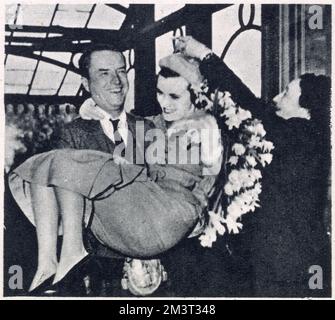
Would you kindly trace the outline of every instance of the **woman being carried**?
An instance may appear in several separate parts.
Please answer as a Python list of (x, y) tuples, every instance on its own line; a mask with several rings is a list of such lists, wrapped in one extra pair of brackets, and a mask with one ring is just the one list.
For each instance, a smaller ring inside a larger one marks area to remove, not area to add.
[[(222, 146), (215, 118), (195, 103), (195, 95), (190, 87), (200, 85), (203, 79), (199, 71), (197, 62), (188, 59), (181, 54), (170, 56), (161, 61), (162, 70), (159, 75), (157, 84), (158, 100), (161, 105), (163, 118), (155, 119), (157, 129), (162, 129), (164, 140), (156, 143), (156, 147), (160, 144), (166, 144), (166, 154), (169, 159), (158, 159), (155, 155), (155, 150), (149, 147), (146, 152), (146, 167), (125, 163), (113, 155), (97, 151), (65, 149), (52, 151), (33, 156), (10, 174), (10, 186), (13, 194), (18, 203), (31, 222), (36, 226), (39, 248), (38, 268), (30, 288), (30, 292), (53, 279), (53, 284), (60, 283), (73, 267), (83, 264), (90, 257), (83, 244), (82, 228), (84, 220), (86, 225), (94, 207), (94, 213), (90, 227), (97, 239), (105, 245), (127, 256), (134, 257), (151, 257), (169, 249), (193, 231), (207, 204), (207, 200), (222, 162)], [(59, 263), (56, 255), (57, 237), (59, 233), (59, 218), (61, 222), (63, 239)], [(201, 134), (194, 132), (203, 128), (212, 130), (214, 137), (211, 141), (201, 141)], [(173, 148), (178, 144), (183, 150), (187, 150), (186, 163), (179, 156), (180, 148)], [(208, 149), (208, 142), (214, 143), (211, 154), (202, 151)], [(176, 163), (170, 163), (172, 159), (177, 159)], [(199, 161), (195, 160), (198, 152)]]
[[(10, 174), (10, 185), (13, 195), (23, 211), (36, 227), (39, 249), (37, 270), (30, 289), (36, 291), (52, 280), (54, 285), (61, 285), (77, 269), (86, 264), (91, 258), (83, 245), (83, 226), (89, 226), (96, 238), (104, 245), (128, 257), (150, 258), (171, 248), (193, 231), (207, 209), (209, 201), (216, 212), (210, 216), (207, 231), (202, 237), (203, 245), (210, 245), (216, 238), (216, 233), (224, 234), (222, 223), (227, 223), (228, 231), (238, 229), (237, 218), (255, 207), (260, 189), (258, 185), (259, 176), (255, 168), (256, 162), (249, 166), (244, 159), (235, 163), (235, 167), (242, 164), (241, 171), (235, 170), (237, 174), (247, 174), (245, 183), (233, 192), (242, 195), (241, 190), (246, 187), (243, 200), (242, 210), (236, 212), (236, 204), (231, 200), (230, 217), (220, 213), (227, 202), (228, 191), (222, 192), (227, 181), (226, 162), (232, 146), (237, 158), (239, 146), (230, 141), (229, 148), (223, 148), (223, 143), (228, 146), (227, 131), (236, 128), (232, 136), (235, 141), (256, 137), (255, 127), (259, 128), (259, 122), (252, 121), (250, 113), (235, 105), (228, 96), (218, 92), (218, 86), (223, 91), (229, 89), (231, 83), (224, 73), (220, 76), (212, 74), (211, 61), (216, 59), (206, 47), (190, 38), (181, 38), (177, 45), (182, 52), (163, 58), (160, 62), (161, 69), (157, 83), (157, 98), (163, 113), (154, 119), (157, 131), (153, 134), (157, 139), (146, 149), (146, 166), (127, 163), (119, 157), (99, 151), (66, 149), (55, 150), (32, 157)], [(63, 239), (59, 262), (57, 262), (56, 249), (60, 218), (62, 227)], [(245, 134), (239, 134), (239, 127), (243, 122)], [(258, 141), (262, 142), (265, 134), (262, 129)], [(263, 165), (272, 160), (256, 158), (262, 160)], [(236, 188), (232, 181), (230, 186)], [(220, 136), (219, 129), (223, 129)]]

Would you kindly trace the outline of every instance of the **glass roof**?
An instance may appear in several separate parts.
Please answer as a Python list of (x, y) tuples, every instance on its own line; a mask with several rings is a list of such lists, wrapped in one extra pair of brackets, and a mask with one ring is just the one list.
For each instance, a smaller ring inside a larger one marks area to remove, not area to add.
[(182, 4), (176, 4), (178, 3), (170, 4), (166, 4), (160, 3), (162, 4), (155, 4), (155, 19), (156, 21), (161, 19), (178, 10), (184, 7), (186, 5)]
[[(6, 45), (18, 46), (21, 49), (23, 45), (31, 47), (31, 39), (35, 40), (55, 37), (62, 35), (56, 33), (34, 32), (24, 31), (24, 27), (42, 27), (57, 26), (69, 28), (80, 28), (114, 30), (119, 30), (126, 16), (125, 13), (119, 11), (107, 5), (101, 4), (76, 5), (62, 4), (55, 5), (47, 4), (40, 5), (22, 4), (11, 4), (6, 6), (6, 22), (8, 25), (15, 24), (20, 25), (11, 31), (6, 30)], [(81, 83), (79, 75), (62, 67), (47, 62), (12, 54), (7, 54), (5, 60), (5, 93), (9, 94), (52, 95), (56, 94), (73, 96), (77, 95)], [(41, 55), (48, 58), (61, 62), (67, 65), (71, 62), (72, 56), (71, 52), (63, 52), (35, 51), (34, 53), (37, 58)], [(122, 5), (125, 9), (130, 6)], [(80, 58), (76, 56), (74, 62)]]
[[(121, 4), (70, 4), (8, 4), (6, 8), (6, 49), (11, 50), (5, 57), (5, 93), (12, 94), (45, 95), (74, 96), (78, 95), (81, 84), (80, 76), (73, 69), (73, 65), (76, 69), (80, 54), (74, 54), (70, 52), (57, 51), (57, 40), (50, 40), (50, 38), (63, 37), (63, 29), (49, 29), (49, 27), (71, 28), (83, 29), (82, 35), (85, 29), (100, 30), (113, 30), (117, 31), (127, 23), (126, 17), (131, 8), (129, 5)], [(156, 60), (172, 51), (172, 31), (156, 38)], [(155, 4), (155, 21), (162, 19), (183, 8), (185, 4), (175, 4)], [(47, 51), (43, 51), (43, 46), (50, 41), (54, 41), (55, 51), (50, 53), (50, 45)], [(75, 33), (69, 34), (71, 38), (69, 43), (81, 43), (88, 40), (75, 38)], [(39, 44), (33, 52), (28, 47)], [(185, 32), (185, 26), (179, 29)], [(17, 28), (10, 28), (14, 23)], [(124, 54), (128, 57), (128, 50)], [(169, 46), (164, 45), (169, 42)], [(133, 69), (129, 74), (133, 74)]]

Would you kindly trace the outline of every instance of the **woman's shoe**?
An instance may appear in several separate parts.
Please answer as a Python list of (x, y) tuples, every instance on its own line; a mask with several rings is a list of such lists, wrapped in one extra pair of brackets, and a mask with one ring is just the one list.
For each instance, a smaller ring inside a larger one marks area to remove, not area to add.
[(93, 255), (89, 254), (86, 256), (71, 268), (69, 272), (59, 281), (48, 288), (48, 292), (55, 292), (51, 294), (54, 296), (87, 296), (87, 290), (84, 279), (96, 265), (93, 259)]
[(53, 274), (38, 286), (36, 288), (29, 292), (28, 293), (29, 296), (44, 296), (46, 291), (52, 286), (53, 281), (55, 274)]

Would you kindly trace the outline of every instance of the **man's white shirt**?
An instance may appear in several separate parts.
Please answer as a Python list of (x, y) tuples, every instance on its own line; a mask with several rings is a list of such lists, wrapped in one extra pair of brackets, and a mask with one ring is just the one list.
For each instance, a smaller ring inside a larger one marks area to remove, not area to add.
[(105, 117), (101, 120), (99, 120), (102, 128), (104, 132), (109, 139), (115, 143), (114, 129), (112, 124), (110, 120), (114, 121), (115, 120), (119, 120), (117, 129), (126, 147), (127, 145), (128, 131), (127, 116), (125, 110), (122, 111), (118, 118), (112, 118), (111, 115), (97, 105), (92, 98), (88, 98), (82, 105), (80, 109), (79, 113), (83, 119), (91, 120), (91, 119), (83, 115), (88, 109), (93, 108), (101, 113)]

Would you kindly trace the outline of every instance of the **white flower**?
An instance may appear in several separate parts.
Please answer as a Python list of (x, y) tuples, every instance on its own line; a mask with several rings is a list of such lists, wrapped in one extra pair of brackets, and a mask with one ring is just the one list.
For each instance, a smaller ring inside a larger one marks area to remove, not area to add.
[(201, 84), (197, 83), (192, 83), (190, 87), (191, 87), (192, 90), (199, 94), (200, 93), (203, 91), (201, 87), (202, 87), (202, 84), (200, 83)]
[(241, 121), (236, 115), (233, 115), (229, 117), (228, 118), (225, 122), (225, 123), (228, 127), (229, 130), (232, 130), (235, 126), (238, 129), (240, 127)]
[(229, 118), (233, 116), (236, 116), (236, 108), (234, 107), (230, 107), (225, 109), (224, 110), (221, 114), (221, 116), (225, 116), (225, 117)]
[(241, 213), (242, 215), (247, 213), (251, 211), (251, 212), (255, 212), (256, 207), (259, 207), (259, 194), (260, 194), (259, 190), (260, 184), (257, 184), (257, 187), (245, 191), (235, 198), (235, 199), (240, 206), (241, 208)]
[[(210, 235), (207, 231), (207, 233), (205, 233), (200, 236), (199, 237), (200, 243), (202, 247), (206, 247), (211, 248), (214, 241), (215, 243), (216, 239), (216, 233), (214, 236)], [(213, 231), (215, 231), (214, 229)]]
[(239, 195), (240, 196), (235, 197), (234, 201), (239, 205), (241, 211), (241, 215), (242, 215), (250, 211), (249, 203), (250, 204), (252, 200), (252, 197), (246, 192), (244, 192)]
[(262, 146), (262, 145), (260, 137), (254, 134), (250, 137), (249, 143), (250, 144), (248, 144), (250, 148), (261, 148)]
[(269, 152), (273, 150), (274, 148), (274, 146), (272, 142), (271, 141), (263, 140), (262, 142), (262, 146), (263, 152)]
[(220, 91), (219, 91), (215, 93), (211, 93), (210, 97), (213, 102), (215, 98), (215, 96), (217, 100), (220, 105), (223, 106), (224, 104), (224, 99), (223, 101), (224, 93)]
[(222, 211), (220, 209), (218, 212), (210, 211), (208, 212), (209, 218), (209, 222), (206, 228), (203, 233), (202, 238), (203, 236), (204, 241), (215, 239), (214, 242), (216, 239), (216, 233), (218, 233), (222, 235), (226, 232), (224, 225), (225, 220), (222, 215)]
[(242, 223), (238, 222), (229, 216), (228, 215), (225, 221), (229, 233), (233, 233), (235, 234), (239, 233), (239, 229), (242, 229), (243, 226)]
[(244, 187), (246, 188), (250, 188), (254, 186), (254, 181), (252, 177), (250, 176), (251, 177), (244, 182)]
[(238, 114), (237, 112), (238, 118), (242, 121), (244, 121), (251, 118), (252, 116), (250, 112), (250, 111), (245, 110), (241, 108), (238, 108)]
[(213, 103), (206, 95), (202, 94), (201, 93), (198, 97), (200, 103), (206, 102), (205, 110), (211, 110), (213, 107)]
[(224, 188), (226, 195), (231, 196), (232, 196), (234, 191), (232, 185), (233, 184), (227, 183)]
[[(261, 122), (257, 119), (252, 119), (252, 115), (249, 111), (242, 108), (233, 101), (229, 92), (223, 92), (217, 91), (210, 96), (210, 100), (216, 102), (221, 108), (220, 112), (225, 124), (229, 130), (235, 129), (237, 134), (233, 136), (233, 141), (231, 151), (232, 153), (228, 160), (228, 180), (224, 186), (224, 195), (228, 196), (229, 204), (224, 210), (226, 214), (225, 219), (222, 213), (209, 212), (209, 222), (203, 233), (199, 238), (202, 246), (211, 247), (216, 240), (218, 234), (222, 236), (225, 232), (234, 233), (238, 233), (242, 227), (242, 223), (238, 220), (246, 213), (255, 211), (260, 206), (259, 201), (259, 196), (262, 190), (260, 180), (262, 177), (261, 171), (256, 168), (259, 162), (263, 167), (272, 161), (272, 154), (270, 153), (274, 148), (273, 143), (264, 139), (266, 132)], [(199, 101), (207, 100), (204, 96), (198, 95)]]
[(231, 204), (227, 207), (227, 211), (230, 216), (236, 220), (242, 215), (242, 209), (238, 203), (234, 200), (233, 200)]
[(254, 191), (258, 194), (260, 194), (262, 190), (262, 187), (260, 183), (256, 183), (254, 189)]
[(215, 228), (219, 235), (223, 235), (225, 232), (225, 228), (222, 223), (224, 220), (220, 214), (221, 213), (216, 213), (212, 211), (210, 211), (209, 214), (210, 220), (210, 224), (211, 222), (214, 228)]
[(239, 183), (240, 180), (239, 175), (239, 171), (237, 170), (232, 170), (228, 177), (229, 181), (233, 184), (235, 184)]
[(264, 137), (266, 133), (266, 131), (265, 131), (263, 126), (262, 123), (261, 124), (260, 122), (256, 124), (254, 128), (255, 128), (255, 133), (261, 136), (262, 137)]
[(209, 220), (209, 223), (204, 231), (202, 235), (199, 236), (199, 238), (201, 246), (206, 247), (212, 247), (213, 242), (215, 242), (217, 238), (217, 231), (212, 223)]
[(238, 156), (231, 156), (228, 161), (229, 164), (232, 165), (236, 165), (238, 162)]
[(262, 175), (260, 170), (259, 170), (254, 169), (250, 170), (250, 175), (253, 181), (257, 181), (262, 178)]
[(255, 127), (253, 123), (250, 125), (245, 125), (244, 128), (246, 131), (256, 136), (255, 131)]
[(265, 167), (266, 165), (271, 163), (272, 161), (273, 155), (269, 153), (265, 153), (267, 154), (261, 154), (259, 155), (262, 166)]
[(249, 180), (250, 176), (249, 171), (246, 169), (241, 169), (239, 172), (239, 176), (241, 181), (242, 181), (243, 184), (245, 184), (245, 182)]
[(247, 157), (246, 155), (246, 160), (251, 167), (255, 167), (257, 164), (257, 163), (254, 157), (250, 155), (248, 155)]
[(232, 148), (232, 149), (235, 153), (235, 154), (239, 156), (244, 154), (246, 150), (244, 146), (243, 145), (239, 143), (235, 143)]
[(225, 108), (234, 107), (236, 106), (235, 102), (231, 99), (231, 94), (228, 92), (224, 92), (223, 98), (222, 96), (220, 100), (223, 102), (223, 105)]

